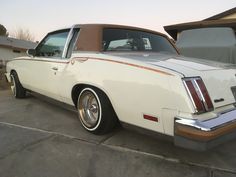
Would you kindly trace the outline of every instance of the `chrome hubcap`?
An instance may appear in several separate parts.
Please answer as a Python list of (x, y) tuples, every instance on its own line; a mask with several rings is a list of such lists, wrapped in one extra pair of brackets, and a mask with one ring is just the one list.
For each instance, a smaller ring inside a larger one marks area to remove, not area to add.
[(91, 128), (95, 127), (99, 119), (100, 114), (101, 110), (100, 110), (98, 102), (95, 96), (92, 92), (88, 91), (84, 91), (81, 95), (78, 102), (78, 110), (79, 116), (82, 122), (86, 127)]
[(12, 92), (14, 95), (15, 97), (16, 95), (16, 87), (15, 80), (13, 75), (11, 75), (11, 88)]

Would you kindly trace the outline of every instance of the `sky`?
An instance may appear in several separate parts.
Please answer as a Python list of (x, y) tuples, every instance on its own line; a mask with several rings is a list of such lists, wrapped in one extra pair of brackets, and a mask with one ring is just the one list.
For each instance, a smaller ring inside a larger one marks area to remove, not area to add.
[(27, 30), (34, 36), (35, 40), (40, 40), (49, 32), (58, 29), (72, 26), (73, 24), (96, 23), (103, 23), (127, 25), (140, 27), (154, 30), (165, 33), (163, 26), (181, 23), (201, 20), (217, 14), (229, 9), (236, 7), (236, 0), (1, 0), (0, 9), (0, 24), (4, 25), (10, 34), (20, 28)]

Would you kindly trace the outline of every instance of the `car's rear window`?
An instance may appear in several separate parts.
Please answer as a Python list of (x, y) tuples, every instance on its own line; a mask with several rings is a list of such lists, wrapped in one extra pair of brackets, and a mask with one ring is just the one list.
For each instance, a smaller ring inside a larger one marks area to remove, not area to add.
[(142, 31), (126, 29), (107, 28), (103, 30), (103, 51), (123, 51), (125, 52), (130, 51), (135, 52), (133, 51), (142, 52), (149, 52), (147, 51), (154, 52), (164, 52), (177, 54), (177, 52), (170, 42), (163, 36), (156, 34)]

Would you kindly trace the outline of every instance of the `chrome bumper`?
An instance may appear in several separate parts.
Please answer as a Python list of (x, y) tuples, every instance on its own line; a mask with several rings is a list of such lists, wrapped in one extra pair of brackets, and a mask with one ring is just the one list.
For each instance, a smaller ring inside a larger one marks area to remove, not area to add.
[(202, 151), (211, 148), (231, 139), (236, 138), (236, 109), (223, 113), (219, 114), (217, 117), (209, 120), (203, 121), (188, 119), (179, 117), (175, 117), (174, 138), (175, 145), (196, 150), (198, 150)]

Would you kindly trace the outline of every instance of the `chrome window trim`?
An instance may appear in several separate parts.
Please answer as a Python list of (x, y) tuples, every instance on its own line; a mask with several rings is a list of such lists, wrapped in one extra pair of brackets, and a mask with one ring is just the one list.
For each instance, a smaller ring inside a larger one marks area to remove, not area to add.
[(66, 41), (62, 55), (62, 59), (66, 59), (66, 57), (69, 46), (71, 39), (72, 39), (75, 26), (76, 25), (73, 25), (70, 30)]

